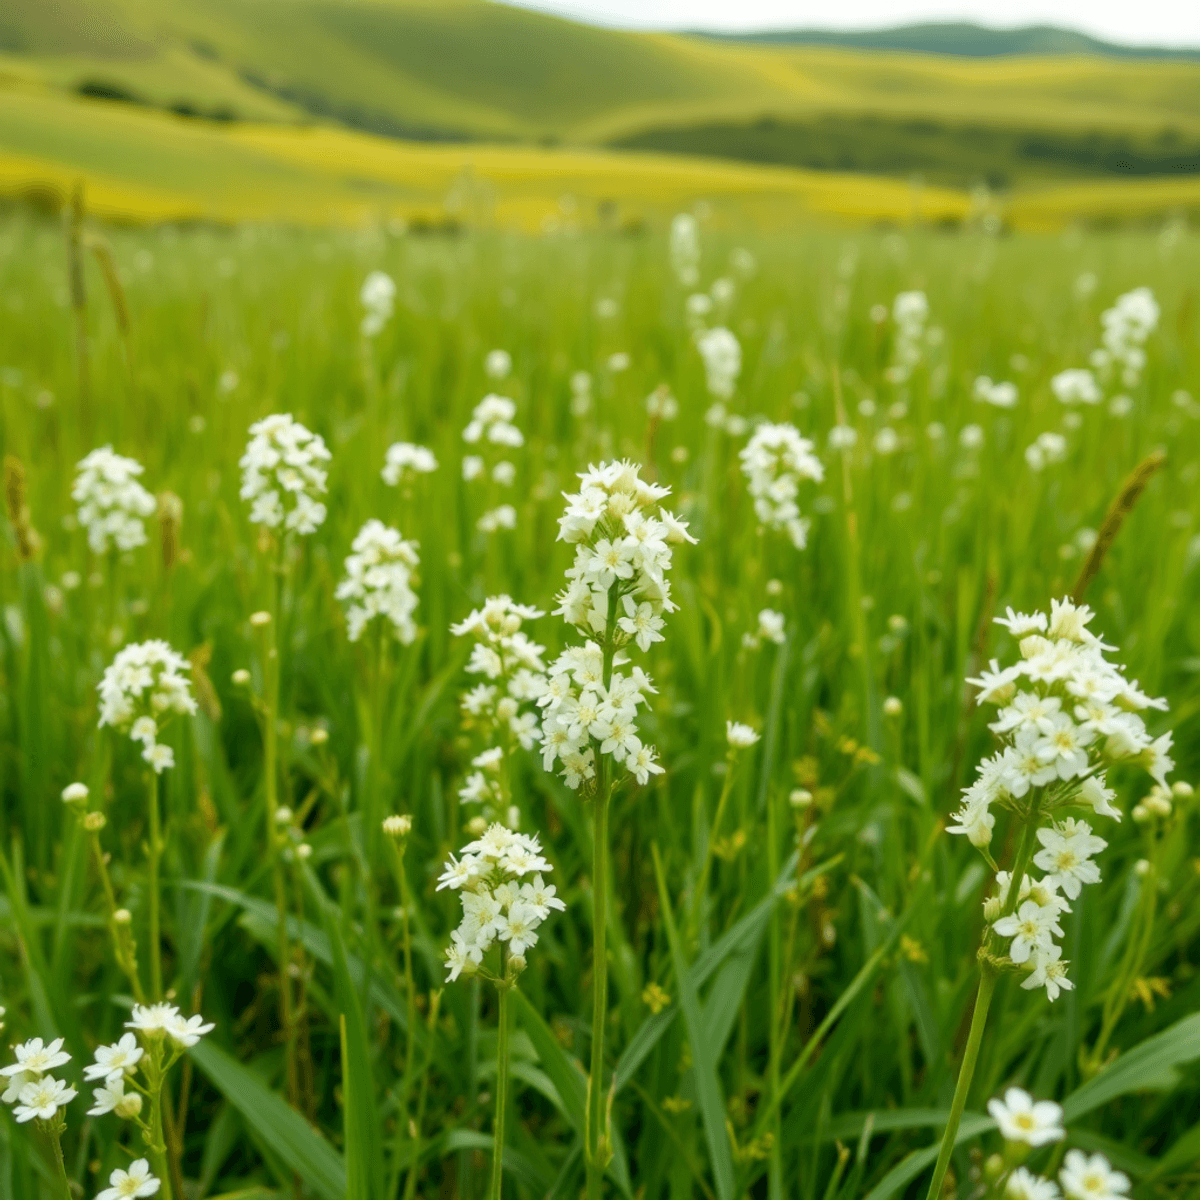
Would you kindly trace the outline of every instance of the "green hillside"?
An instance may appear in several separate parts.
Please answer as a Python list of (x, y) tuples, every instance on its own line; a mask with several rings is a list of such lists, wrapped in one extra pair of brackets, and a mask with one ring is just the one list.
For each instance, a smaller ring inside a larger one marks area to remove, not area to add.
[[(634, 33), (600, 29), (484, 0), (8, 0), (0, 17), (0, 88), (78, 94), (212, 121), (333, 124), (390, 137), (437, 141), (482, 141), (614, 148), (716, 157), (796, 167), (913, 175), (960, 187), (982, 180), (1001, 187), (1053, 180), (1191, 175), (1200, 170), (1200, 62), (1083, 54), (951, 55)], [(940, 26), (944, 50), (971, 38), (958, 26)], [(1059, 45), (1045, 36), (1035, 44), (1043, 51)]]
[(1115, 57), (1200, 60), (1200, 48), (1185, 48), (1120, 44), (1096, 38), (1079, 31), (1050, 25), (1039, 25), (1010, 28), (993, 28), (970, 22), (932, 22), (908, 24), (891, 28), (871, 30), (794, 29), (732, 34), (699, 33), (698, 35), (722, 40), (760, 44), (819, 45), (868, 50), (878, 50), (974, 57), (1089, 54)]

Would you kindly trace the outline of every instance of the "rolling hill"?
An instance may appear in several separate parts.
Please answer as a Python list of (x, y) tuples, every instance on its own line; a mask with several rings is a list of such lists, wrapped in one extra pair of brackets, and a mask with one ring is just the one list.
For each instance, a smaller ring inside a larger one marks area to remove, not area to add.
[[(0, 152), (99, 169), (100, 146), (128, 168), (134, 155), (120, 156), (110, 131), (170, 115), (180, 143), (234, 147), (251, 126), (294, 132), (323, 125), (410, 142), (538, 148), (581, 153), (605, 149), (739, 161), (777, 168), (869, 173), (964, 190), (981, 180), (1001, 189), (1041, 187), (1060, 182), (1169, 178), (1190, 182), (1200, 171), (1200, 62), (1086, 53), (1056, 54), (1043, 37), (1039, 53), (916, 53), (901, 46), (860, 48), (767, 41), (604, 30), (485, 0), (8, 0), (0, 13), (0, 98), (8, 107), (59, 111), (71, 99), (71, 122), (50, 121), (36, 146), (17, 122), (0, 129)], [(184, 158), (164, 147), (154, 185), (167, 193), (188, 171)], [(943, 27), (943, 49), (966, 34)]]

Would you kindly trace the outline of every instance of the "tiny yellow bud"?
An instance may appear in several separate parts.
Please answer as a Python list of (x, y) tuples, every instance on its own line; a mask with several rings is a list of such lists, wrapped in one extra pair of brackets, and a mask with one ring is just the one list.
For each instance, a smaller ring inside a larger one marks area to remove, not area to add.
[(132, 921), (132, 914), (127, 908), (122, 908), (115, 911), (112, 918), (114, 923), (118, 925), (130, 925)]
[(89, 812), (83, 819), (84, 828), (89, 832), (98, 832), (106, 826), (106, 818), (104, 814), (100, 812)]
[(241, 668), (234, 671), (231, 678), (234, 685), (240, 687), (245, 687), (250, 685), (251, 681), (251, 674), (246, 668)]
[(263, 609), (252, 614), (249, 619), (251, 626), (258, 628), (264, 627), (270, 623), (272, 619), (271, 614)]
[(898, 717), (903, 711), (903, 703), (897, 696), (888, 696), (883, 703), (883, 710), (884, 714), (890, 717)]
[(327, 744), (329, 740), (329, 733), (326, 728), (318, 726), (312, 730), (310, 738), (311, 745), (320, 746)]

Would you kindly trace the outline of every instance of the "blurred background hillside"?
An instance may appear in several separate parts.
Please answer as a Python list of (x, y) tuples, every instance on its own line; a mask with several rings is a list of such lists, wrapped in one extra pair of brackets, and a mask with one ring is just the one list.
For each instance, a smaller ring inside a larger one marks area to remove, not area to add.
[(495, 221), (535, 227), (551, 221), (615, 222), (629, 226), (702, 195), (770, 221), (806, 210), (853, 220), (959, 222), (989, 212), (1016, 226), (1053, 227), (1068, 221), (1134, 221), (1200, 212), (1200, 50), (1133, 48), (1051, 26), (996, 31), (958, 21), (852, 34), (811, 30), (729, 35), (621, 31), (482, 0), (7, 0), (0, 12), (0, 195), (52, 207), (78, 178), (86, 181), (90, 206), (116, 219), (277, 217), (303, 222), (401, 220), (436, 226)]

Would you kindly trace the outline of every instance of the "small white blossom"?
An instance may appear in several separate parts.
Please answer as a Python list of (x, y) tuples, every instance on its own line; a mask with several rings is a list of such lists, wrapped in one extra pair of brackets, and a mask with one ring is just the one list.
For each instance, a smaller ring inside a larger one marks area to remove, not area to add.
[(115, 657), (97, 686), (100, 703), (99, 726), (112, 726), (143, 745), (142, 757), (158, 773), (175, 763), (171, 748), (158, 742), (157, 737), (163, 723), (173, 714), (190, 715), (198, 710), (187, 674), (192, 664), (160, 639), (125, 646)]
[(148, 1161), (144, 1159), (138, 1159), (131, 1163), (128, 1171), (116, 1168), (110, 1175), (110, 1186), (97, 1194), (96, 1200), (139, 1200), (157, 1194), (160, 1188), (160, 1180), (151, 1173)]
[(366, 522), (352, 543), (352, 552), (345, 560), (346, 575), (336, 588), (336, 598), (345, 603), (349, 641), (357, 642), (372, 619), (381, 618), (389, 622), (396, 637), (404, 644), (412, 644), (418, 632), (412, 617), (419, 601), (412, 585), (419, 562), (417, 542), (404, 540), (398, 530), (372, 518)]
[(322, 498), (327, 490), (327, 472), (323, 464), (332, 458), (323, 439), (292, 418), (291, 414), (273, 414), (250, 426), (250, 439), (239, 463), (242, 470), (241, 498), (251, 504), (250, 521), (255, 524), (305, 535), (313, 533), (325, 521), (327, 510)]
[(71, 496), (78, 506), (78, 522), (86, 529), (90, 548), (96, 554), (131, 550), (146, 543), (144, 520), (156, 511), (157, 501), (137, 480), (144, 468), (136, 460), (116, 454), (110, 445), (94, 450), (79, 462)]
[(1114, 1170), (1106, 1158), (1100, 1153), (1089, 1156), (1079, 1150), (1074, 1149), (1067, 1152), (1059, 1177), (1064, 1193), (1072, 1200), (1124, 1200), (1130, 1189), (1130, 1180), (1124, 1173)]
[(409, 442), (396, 442), (387, 448), (382, 476), (385, 483), (393, 487), (408, 481), (418, 475), (434, 473), (438, 468), (437, 458), (429, 448)]
[(740, 454), (742, 472), (746, 476), (758, 519), (767, 528), (784, 530), (798, 550), (805, 548), (809, 522), (801, 517), (797, 499), (801, 481), (821, 482), (824, 477), (823, 466), (813, 452), (815, 446), (792, 425), (763, 423), (759, 426)]
[(1063, 1140), (1065, 1132), (1062, 1126), (1063, 1112), (1059, 1105), (1050, 1101), (1034, 1101), (1029, 1093), (1020, 1088), (1012, 1087), (1005, 1092), (1003, 1100), (995, 1099), (988, 1102), (988, 1112), (996, 1121), (1001, 1134), (1007, 1142), (1018, 1142), (1033, 1147)]

